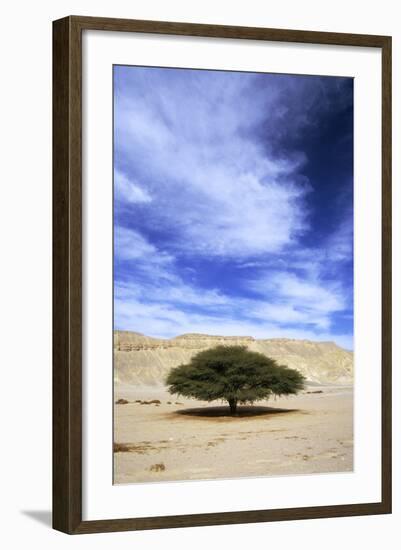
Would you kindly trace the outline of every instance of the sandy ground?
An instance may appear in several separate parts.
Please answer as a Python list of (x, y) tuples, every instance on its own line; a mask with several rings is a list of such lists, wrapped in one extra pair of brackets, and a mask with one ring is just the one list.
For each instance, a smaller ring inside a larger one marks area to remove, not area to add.
[[(238, 416), (230, 417), (226, 406), (217, 402), (208, 404), (194, 400), (173, 397), (163, 390), (116, 386), (115, 399), (127, 399), (129, 404), (114, 404), (114, 419), (115, 425), (114, 444), (122, 444), (120, 452), (114, 452), (114, 482), (118, 483), (225, 478), (235, 478), (247, 476), (269, 476), (353, 471), (353, 388), (311, 387), (305, 391), (322, 393), (303, 393), (297, 396), (259, 402), (252, 407), (240, 407)], [(135, 400), (160, 400), (161, 404), (141, 404)]]

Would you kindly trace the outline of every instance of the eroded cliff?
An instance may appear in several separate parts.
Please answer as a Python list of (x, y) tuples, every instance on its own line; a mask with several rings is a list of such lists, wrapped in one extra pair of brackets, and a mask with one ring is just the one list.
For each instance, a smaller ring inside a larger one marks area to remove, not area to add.
[(186, 334), (170, 339), (159, 339), (148, 337), (136, 332), (120, 331), (114, 331), (114, 376), (116, 383), (144, 386), (162, 386), (167, 374), (172, 367), (188, 362), (193, 355), (202, 350), (218, 345), (246, 345), (248, 349), (262, 353), (275, 359), (280, 363), (299, 370), (304, 374), (309, 382), (320, 384), (334, 384), (347, 385), (353, 383), (353, 353), (338, 346), (333, 342), (320, 342), (304, 340), (282, 339), (256, 339), (247, 336), (238, 337), (215, 336), (200, 334)]

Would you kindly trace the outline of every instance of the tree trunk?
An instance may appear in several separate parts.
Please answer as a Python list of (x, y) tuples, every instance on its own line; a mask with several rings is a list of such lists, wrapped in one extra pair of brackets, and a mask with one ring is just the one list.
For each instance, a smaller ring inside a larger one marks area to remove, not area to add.
[(233, 398), (228, 400), (230, 408), (230, 411), (231, 415), (235, 415), (237, 412), (237, 399)]

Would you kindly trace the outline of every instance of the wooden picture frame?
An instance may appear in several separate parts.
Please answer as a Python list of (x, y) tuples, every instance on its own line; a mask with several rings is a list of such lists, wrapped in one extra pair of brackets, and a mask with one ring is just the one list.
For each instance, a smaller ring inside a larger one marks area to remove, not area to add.
[[(53, 470), (53, 528), (69, 534), (73, 534), (261, 522), (391, 513), (391, 37), (381, 36), (195, 24), (71, 16), (53, 22)], [(82, 521), (82, 183), (82, 89), (81, 85), (82, 65), (82, 32), (85, 30), (122, 31), (126, 32), (287, 42), (305, 44), (339, 45), (380, 49), (382, 59), (382, 366), (382, 448), (382, 496), (379, 502), (265, 510), (253, 510), (171, 516)]]

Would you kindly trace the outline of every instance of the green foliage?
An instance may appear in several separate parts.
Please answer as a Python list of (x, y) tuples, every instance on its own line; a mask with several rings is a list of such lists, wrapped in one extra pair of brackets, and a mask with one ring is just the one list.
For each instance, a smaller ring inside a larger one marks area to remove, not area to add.
[(248, 351), (245, 346), (219, 346), (197, 353), (189, 363), (172, 368), (166, 380), (167, 387), (170, 393), (207, 401), (222, 399), (230, 402), (231, 412), (235, 412), (237, 403), (252, 403), (259, 400), (268, 398), (272, 395), (286, 395), (295, 394), (304, 388), (305, 379), (301, 373), (296, 370), (280, 365), (274, 360), (260, 353)]

